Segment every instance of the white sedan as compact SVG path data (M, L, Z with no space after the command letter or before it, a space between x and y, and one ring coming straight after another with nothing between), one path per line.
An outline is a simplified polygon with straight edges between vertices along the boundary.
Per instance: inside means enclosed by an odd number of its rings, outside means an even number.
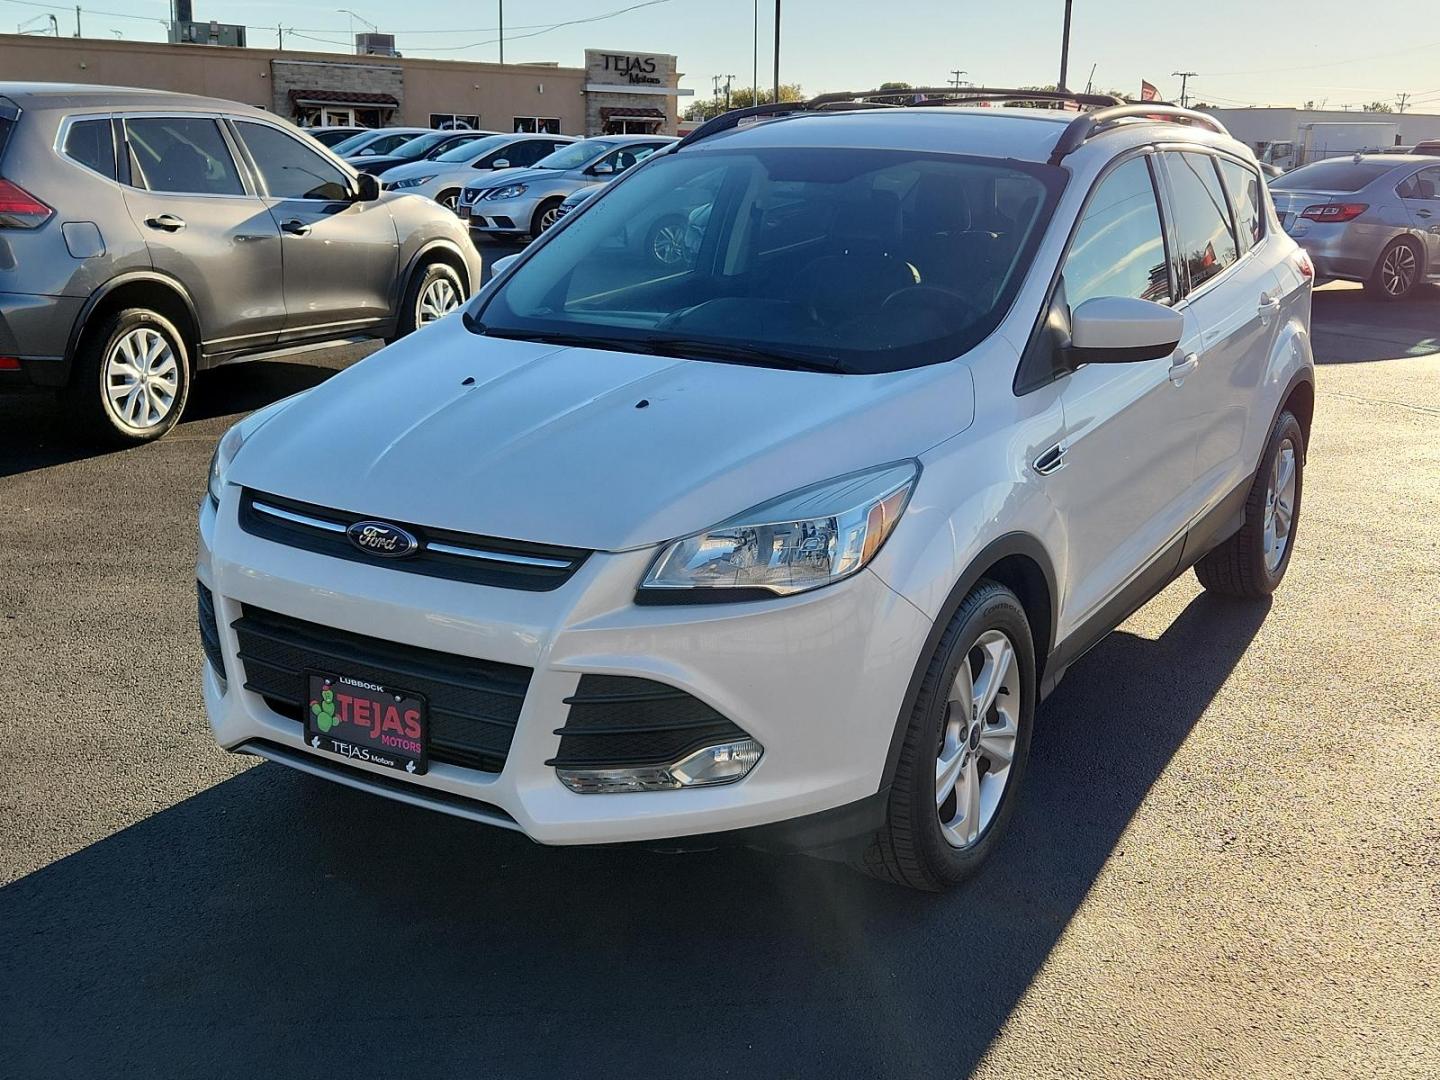
M424 195L455 211L461 187L475 178L475 170L494 170L530 166L563 145L575 141L574 137L558 135L513 134L484 136L462 143L436 158L398 166L386 172L382 182L382 190Z

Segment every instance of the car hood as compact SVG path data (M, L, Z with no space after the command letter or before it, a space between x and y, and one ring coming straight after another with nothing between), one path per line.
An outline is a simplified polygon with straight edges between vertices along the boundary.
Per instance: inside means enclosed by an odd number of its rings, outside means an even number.
M632 549L693 533L774 496L845 472L915 456L968 426L974 414L973 385L964 364L948 364L880 376L831 375L592 350L476 336L454 315L341 372L271 420L243 445L226 478L235 484L317 505L405 523L483 535L609 551Z
M565 174L560 170L525 168L513 168L509 169L484 171L479 172L476 179L465 186L472 188L491 188L505 186L514 183L533 183L561 178Z
M426 160L395 165L386 171L385 178L387 182L413 177L435 175L468 168L462 164Z

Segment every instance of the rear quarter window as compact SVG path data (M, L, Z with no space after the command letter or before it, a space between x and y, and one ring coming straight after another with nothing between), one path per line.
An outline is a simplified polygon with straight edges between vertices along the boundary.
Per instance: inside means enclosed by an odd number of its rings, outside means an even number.
M12 100L6 97L0 96L0 157L3 157L7 142L18 118L19 112L18 108Z
M63 151L69 159L110 179L115 179L116 165L112 127L109 119L88 119L73 122L66 134Z

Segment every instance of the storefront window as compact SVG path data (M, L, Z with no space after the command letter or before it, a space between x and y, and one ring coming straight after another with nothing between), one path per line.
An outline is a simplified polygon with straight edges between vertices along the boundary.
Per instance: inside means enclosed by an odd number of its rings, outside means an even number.
M435 114L431 113L429 126L433 129L442 130L456 130L479 129L480 125L480 119L478 114Z
M513 130L517 133L542 134L561 134L560 119L551 117L514 117L514 125Z

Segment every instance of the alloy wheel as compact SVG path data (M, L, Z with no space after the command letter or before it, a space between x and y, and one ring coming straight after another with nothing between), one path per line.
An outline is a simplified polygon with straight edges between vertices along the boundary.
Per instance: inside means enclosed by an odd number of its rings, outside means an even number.
M172 411L179 389L179 363L169 342L158 330L142 326L128 331L114 342L104 360L103 384L109 407L116 418L130 428L143 430L152 428L164 421Z
M1414 250L1405 242L1395 245L1386 255L1381 266L1381 279L1383 287L1390 296L1399 297L1409 292L1415 282L1418 270L1418 264Z
M417 301L417 311L416 326L424 326L443 317L460 306L459 292L448 278L438 276L426 285Z
M547 231L551 227L558 221L560 214L558 205L545 209L540 216L539 226L541 232Z
M459 200L459 196L457 192L448 192L441 197L440 201L442 205L453 213L458 213Z
M1273 574L1281 564L1289 545L1292 529L1297 483L1296 454L1293 442L1288 438L1281 442L1273 461L1266 496L1263 529L1264 554L1267 570Z
M686 255L685 238L685 226L670 224L659 227L652 241L652 256L660 263L668 266L677 264L683 261Z
M975 845L997 813L1010 778L1019 729L1021 683L1018 656L1007 634L993 629L982 634L961 663L947 700L945 721L935 768L935 802L942 834L952 847L963 849Z

